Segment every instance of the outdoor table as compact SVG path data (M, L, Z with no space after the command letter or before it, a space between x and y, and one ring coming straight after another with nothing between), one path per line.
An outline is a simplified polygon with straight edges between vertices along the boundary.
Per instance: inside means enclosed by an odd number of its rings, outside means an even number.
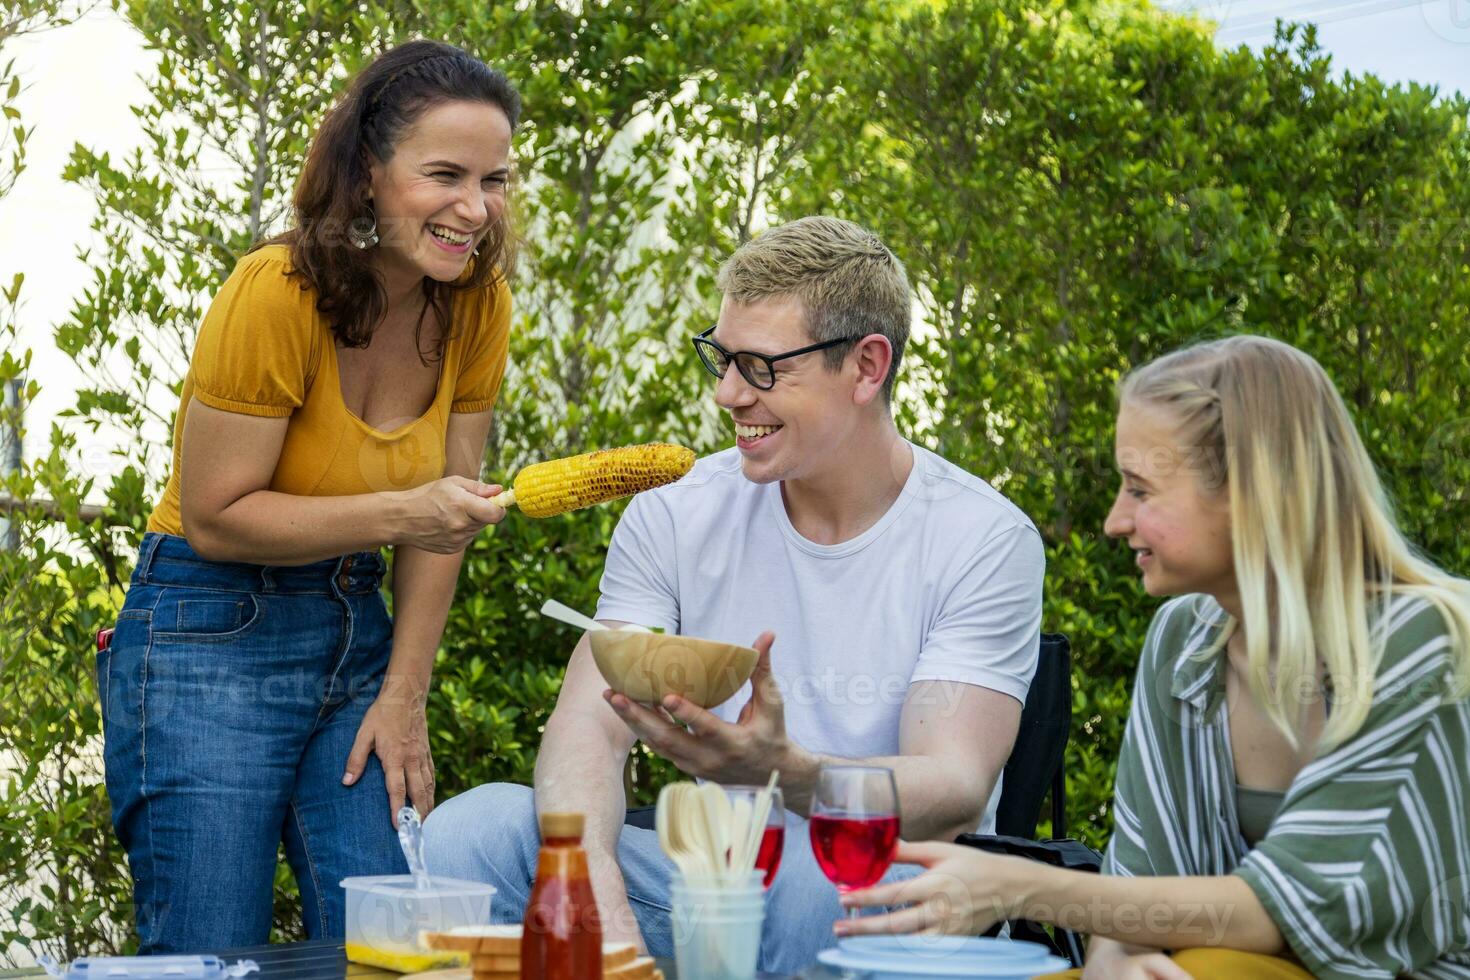
M253 960L260 965L260 973L250 975L246 980L397 980L403 975L376 967L349 962L346 958L342 942L323 940L214 951L228 964L244 958ZM0 971L0 980L33 980L47 975L39 966L20 970ZM815 963L812 968L796 976L809 980L825 980L839 975ZM678 980L673 959L658 959L657 964L668 980ZM784 980L779 975L759 973L760 980Z

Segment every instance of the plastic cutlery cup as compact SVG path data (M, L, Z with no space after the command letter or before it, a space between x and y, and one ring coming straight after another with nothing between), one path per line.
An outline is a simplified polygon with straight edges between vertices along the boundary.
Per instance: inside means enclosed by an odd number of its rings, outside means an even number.
M754 872L739 878L728 876L699 876L693 877L675 876L671 881L671 897L676 903L681 901L692 907L698 907L710 914L722 914L735 911L744 912L752 908L764 908L763 873Z
M677 971L681 980L751 980L755 975L765 908L761 873L751 873L743 883L730 882L721 888L687 890L676 877L671 894L671 916Z

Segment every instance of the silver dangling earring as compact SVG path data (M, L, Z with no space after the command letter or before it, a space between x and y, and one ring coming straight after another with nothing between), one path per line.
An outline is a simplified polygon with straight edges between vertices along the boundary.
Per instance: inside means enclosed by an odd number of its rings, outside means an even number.
M380 239L377 229L376 218L370 208L368 215L352 219L349 223L347 231L348 236L353 245L360 250L366 250L379 244Z

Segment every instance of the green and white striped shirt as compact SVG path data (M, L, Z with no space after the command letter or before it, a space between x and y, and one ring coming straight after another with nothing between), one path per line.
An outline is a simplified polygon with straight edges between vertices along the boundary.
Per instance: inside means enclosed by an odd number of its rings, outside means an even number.
M1211 876L1236 873L1251 887L1297 957L1320 977L1470 977L1470 768L1470 706L1447 696L1452 652L1441 613L1423 600L1398 596L1376 629L1389 631L1368 720L1351 739L1307 765L1295 778L1266 837L1252 850L1240 834L1224 684L1226 614L1209 596L1193 595L1171 600L1154 617L1142 654L1117 774L1114 828L1102 872L1130 876Z

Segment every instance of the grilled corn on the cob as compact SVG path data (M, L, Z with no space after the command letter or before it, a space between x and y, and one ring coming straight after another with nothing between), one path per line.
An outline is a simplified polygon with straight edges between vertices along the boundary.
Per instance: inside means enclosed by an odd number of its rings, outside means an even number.
M539 518L553 516L671 483L686 474L694 463L695 454L688 448L666 443L651 443L594 452L535 464L522 469L515 477L512 489L493 498L493 502L505 508L515 504L528 516Z

